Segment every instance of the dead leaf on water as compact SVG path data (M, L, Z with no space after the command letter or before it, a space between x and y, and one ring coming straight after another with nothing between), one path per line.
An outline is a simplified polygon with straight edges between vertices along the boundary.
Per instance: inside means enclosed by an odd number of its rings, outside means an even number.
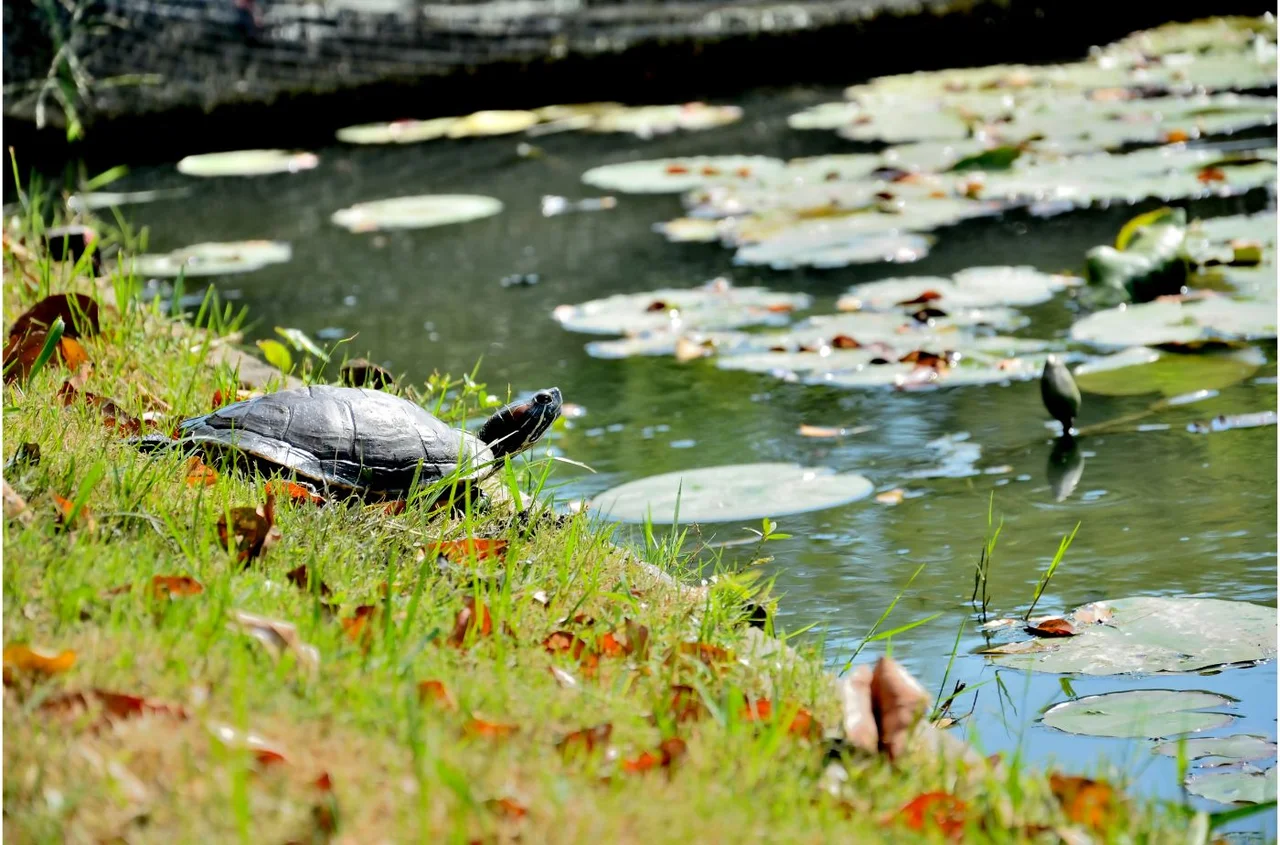
M1024 627L1027 632L1039 637L1064 637L1075 636L1077 632L1074 626L1064 618L1050 617L1031 621Z

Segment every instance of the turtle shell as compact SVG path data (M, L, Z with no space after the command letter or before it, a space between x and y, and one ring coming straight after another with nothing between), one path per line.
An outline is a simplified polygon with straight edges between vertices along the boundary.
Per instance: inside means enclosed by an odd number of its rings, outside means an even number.
M260 466L285 469L302 478L327 487L344 488L358 493L404 497L416 478L420 486L451 476L458 468L460 453L465 466L476 466L492 459L489 449L471 434L452 428L412 402L381 391L347 387L311 386L285 390L228 405L211 413L181 423L181 441L197 443L207 449L237 452L255 459Z

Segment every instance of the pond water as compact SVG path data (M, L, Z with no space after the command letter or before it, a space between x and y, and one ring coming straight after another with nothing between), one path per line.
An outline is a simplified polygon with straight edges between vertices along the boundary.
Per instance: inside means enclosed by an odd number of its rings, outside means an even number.
M1254 376L1209 400L1168 410L1143 422L1169 424L1168 430L1126 431L1082 439L1083 473L1072 495L1056 502L1047 475L1052 439L1036 382L913 393L828 389L665 358L593 359L582 348L592 337L565 331L550 317L554 307L616 293L696 285L717 276L815 296L814 312L829 311L849 284L900 275L945 275L975 265L1029 264L1045 271L1081 271L1086 248L1111 241L1120 225L1141 208L1082 211L1043 220L1017 213L946 229L930 256L913 265L780 272L733 266L730 252L714 245L668 243L650 227L680 214L679 196L621 196L615 210L542 217L541 195L596 196L578 177L598 164L675 155L750 153L786 158L859 149L831 134L789 131L784 117L814 103L839 99L838 90L762 91L739 101L748 117L735 126L650 140L571 133L535 139L544 156L520 158L518 136L391 147L324 147L318 168L295 176L188 181L169 166L135 170L112 191L189 186L187 198L124 208L125 219L149 229L151 252L198 242L267 238L293 243L291 262L214 282L223 294L249 306L254 337L272 336L272 326L294 326L314 336L357 335L350 348L417 380L436 370L462 374L482 359L478 377L498 393L556 385L586 411L553 445L596 473L559 463L553 477L562 501L588 497L625 481L672 470L731 463L785 461L862 473L881 490L904 487L909 497L894 507L867 498L843 507L779 519L791 539L769 544L766 574L777 577L780 626L823 639L832 665L841 665L920 565L925 567L883 626L888 630L941 611L936 619L892 638L892 652L932 689L939 689L960 626L959 657L948 682L980 683L995 671L973 651L983 645L969 601L990 506L1004 525L989 578L994 614L1021 614L1063 536L1079 522L1079 533L1037 609L1049 614L1091 601L1137 595L1198 595L1276 605L1276 430L1268 427L1205 435L1185 430L1191 420L1276 407L1275 343L1261 344L1269 363ZM1173 760L1152 755L1148 742L1068 736L1036 722L1041 709L1066 697L1057 677L1001 670L1007 697L993 683L980 687L969 727L987 752L1023 749L1036 760L1057 759L1073 770L1094 770L1101 758L1138 779L1139 789L1175 799L1181 794ZM506 211L487 220L420 231L352 234L331 224L329 214L355 202L415 193L480 193L502 199ZM1276 735L1275 664L1200 676L1073 678L1078 695L1136 687L1206 689L1239 698L1236 723L1218 732ZM1000 471L961 479L907 479L906 474L938 462L928 442L964 431L983 451L980 465ZM1144 409L1155 396L1111 397L1087 394L1080 424L1087 425ZM1032 309L1028 337L1061 334L1074 318L1063 297ZM1267 207L1258 196L1192 204L1198 215L1236 214ZM796 429L803 424L868 429L837 440L805 438ZM743 524L701 526L706 542L744 537ZM503 276L535 273L534 287L502 287ZM745 564L755 548L726 548L726 561ZM1242 827L1274 836L1274 821L1253 818ZM867 647L859 662L884 652L882 640ZM975 700L964 694L955 707L965 713Z

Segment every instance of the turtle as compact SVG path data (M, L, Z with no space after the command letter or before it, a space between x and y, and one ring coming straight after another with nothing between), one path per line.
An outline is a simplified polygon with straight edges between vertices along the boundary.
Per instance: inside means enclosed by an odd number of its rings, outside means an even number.
M278 391L241 401L180 423L176 439L155 434L132 441L145 451L174 448L225 456L269 475L281 472L331 494L355 496L372 502L407 498L412 490L451 478L477 496L479 483L502 467L504 457L522 452L542 436L560 414L563 399L557 386L540 390L527 399L510 402L493 413L474 434L451 427L413 402L386 392L362 388L315 385ZM462 502L447 491L442 495L456 506Z

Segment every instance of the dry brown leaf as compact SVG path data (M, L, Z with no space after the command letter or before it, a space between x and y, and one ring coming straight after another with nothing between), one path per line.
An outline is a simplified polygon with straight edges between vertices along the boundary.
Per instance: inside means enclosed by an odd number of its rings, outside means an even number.
M188 460L185 469L185 483L189 486L211 486L216 483L218 476L216 471L204 463L199 456L192 455Z
M709 666L730 662L734 659L732 653L722 647L707 643L697 642L682 642L671 652L667 659L667 663L673 662L677 656L694 657Z
M96 529L96 521L90 509L86 506L81 507L77 513L73 502L54 493L50 493L57 508L57 517L58 525L61 530L83 529L93 533ZM74 521L72 525L73 512L74 513Z
M423 702L432 702L451 712L457 712L458 704L444 683L438 680L425 680L418 683L419 700Z
M40 704L40 709L61 715L83 713L95 704L102 708L104 717L109 719L124 720L145 715L160 715L184 721L189 715L182 706L131 695L99 689L90 689L83 691L69 691L50 697Z
M863 665L858 667L850 674L837 680L837 693L840 699L842 710L842 728L845 741L854 747L870 753L876 752L878 748L879 736L872 704L871 691L872 671L869 666Z
M1024 628L1030 634L1042 637L1067 637L1076 635L1077 631L1073 625L1065 619L1053 617L1031 620Z
M842 334L838 334L832 338L830 344L833 348L840 349L860 349L862 345L852 337Z
M1109 830L1117 816L1123 798L1110 784L1081 777L1051 773L1049 779L1050 789L1059 801L1067 818L1073 823L1083 825L1095 831Z
M662 742L656 752L644 752L636 758L629 760L624 760L621 765L623 771L632 773L648 771L655 768L668 768L688 751L685 741L677 737L671 737Z
M884 824L899 823L915 831L922 832L930 828L935 828L954 841L960 841L963 837L966 824L967 805L964 801L947 792L929 792L921 795L906 804L894 815L885 820Z
M788 725L788 733L797 736L817 737L821 735L821 726L805 708L798 708ZM751 722L760 721L764 722L773 721L776 715L770 699L757 699L746 705L740 715L740 720L744 722Z
M467 596L464 600L464 607L457 612L454 627L447 642L454 647L462 648L469 638L476 639L485 636L489 636L492 632L492 619L488 608L471 596Z
M46 332L60 316L65 326L63 336L74 339L96 335L100 330L99 307L96 301L84 294L56 294L44 298L18 317L9 332L9 338L20 337L36 332Z
M519 820L528 814L528 809L512 798L506 797L486 800L486 806L496 814L510 820Z
M378 390L395 386L395 378L388 370L363 358L357 358L345 362L340 369L340 379L344 385L352 387L361 387Z
M341 624L349 640L353 642L362 642L366 650L371 645L373 629L370 623L377 611L377 607L373 605L361 605L356 608L352 616L341 620Z
M464 733L470 736L480 737L501 738L509 737L520 729L517 725L490 722L473 716L464 726Z
M265 489L293 503L305 502L321 506L327 503L323 496L304 486L290 481L281 481L279 482L269 482L265 485Z
M239 507L231 509L231 516L237 559L240 563L250 561L263 554L282 537L279 527L274 524L274 492L267 488L265 504L255 507ZM219 540L224 548L228 547L228 526L226 514L219 518L217 526Z
M669 704L669 709L674 719L677 724L691 721L698 721L711 713L699 694L693 687L686 685L673 685L670 689L672 694Z
M900 756L906 749L912 730L928 708L930 697L921 685L899 664L890 657L882 657L876 664L872 673L870 690L873 710L877 722L879 747L892 760Z
M567 654L575 660L580 659L583 654L590 651L586 642L570 631L561 630L553 633L543 640L542 645L547 652L553 655Z
M151 588L152 596L157 599L172 599L184 596L198 595L204 591L203 586L196 580L188 576L173 576L157 575L152 577Z
M499 539L466 538L464 539L428 543L425 548L429 554L442 555L451 562L458 563L474 558L476 562L501 556L509 545L509 540Z
M75 664L77 655L73 650L64 650L57 653L33 647L27 644L5 645L3 652L3 680L6 685L11 683L19 674L45 676L49 676L66 672Z
M79 389L77 379L74 378L65 382L60 388L58 394L66 407L77 401L82 401L98 409L105 427L121 436L137 436L141 431L141 421L122 409L111 399Z
M292 624L241 611L232 611L232 621L247 633L263 644L277 660L285 651L293 652L299 663L313 671L319 669L320 655L316 647L301 640L296 629Z
M603 723L592 727L583 729L570 733L558 742L557 746L561 753L567 757L577 754L590 754L598 748L603 749L608 743L612 733L612 723Z

